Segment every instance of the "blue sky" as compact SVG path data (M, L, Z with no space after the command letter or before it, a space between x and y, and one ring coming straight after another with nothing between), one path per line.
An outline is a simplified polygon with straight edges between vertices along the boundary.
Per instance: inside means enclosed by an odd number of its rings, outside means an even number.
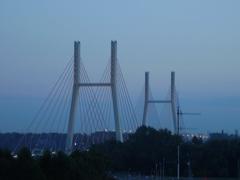
M110 56L110 40L118 40L118 57L123 70L128 87L133 99L137 99L136 93L139 95L144 83L144 71L150 71L151 87L155 98L165 97L170 83L170 71L176 71L177 86L183 110L203 112L201 117L187 118L185 124L191 127L196 127L201 131L217 131L223 129L229 132L233 132L240 127L240 74L239 70L240 64L240 13L239 9L240 4L239 0L204 0L198 1L184 0L180 1L176 0L167 1L155 0L118 0L61 1L53 0L31 1L33 0L17 1L1 0L0 5L0 105L0 131L11 131L18 130L20 126L25 126L37 110L42 100L47 94L73 53L73 40L80 40L82 44L82 59L92 79L97 81L104 69Z

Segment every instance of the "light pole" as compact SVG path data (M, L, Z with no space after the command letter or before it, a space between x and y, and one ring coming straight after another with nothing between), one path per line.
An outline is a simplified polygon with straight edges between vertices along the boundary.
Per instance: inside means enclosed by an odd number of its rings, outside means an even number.
M181 111L179 105L177 108L177 133L179 139L180 138L180 118L183 115L200 115L200 113L189 113L183 112ZM178 138L177 152L177 179L179 180L180 178L180 139L179 140Z
M177 179L179 180L180 176L180 141L178 138L177 153ZM180 109L178 105L177 110L177 134L179 139L180 131L180 122L179 124L180 120Z

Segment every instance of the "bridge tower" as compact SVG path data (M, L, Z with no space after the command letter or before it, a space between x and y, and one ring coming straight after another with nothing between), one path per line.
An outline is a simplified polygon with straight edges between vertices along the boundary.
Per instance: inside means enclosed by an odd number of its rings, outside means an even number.
M72 150L74 131L74 127L76 119L77 108L77 103L79 96L80 91L81 93L81 87L87 86L94 87L102 86L106 86L111 88L112 100L113 108L113 112L115 124L116 141L123 142L123 138L122 133L120 121L118 102L117 87L117 41L111 41L111 69L110 76L111 74L110 82L106 83L82 83L80 80L80 63L81 59L80 50L80 42L75 40L74 45L74 80L72 93L72 97L70 111L68 125L67 136L65 150L69 154Z
M145 72L145 90L144 107L143 116L142 125L145 126L147 125L147 120L148 104L153 103L170 103L171 105L172 116L173 122L174 132L176 135L178 130L177 119L176 103L176 99L175 82L175 72L171 72L171 96L170 100L157 100L149 99L149 72Z

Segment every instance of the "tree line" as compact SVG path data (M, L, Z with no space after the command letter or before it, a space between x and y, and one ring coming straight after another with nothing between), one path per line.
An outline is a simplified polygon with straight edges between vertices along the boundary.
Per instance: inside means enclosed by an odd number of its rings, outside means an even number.
M157 174L156 170L165 176L176 177L177 173L177 145L180 144L180 176L186 177L190 176L197 177L239 177L240 169L240 138L222 139L209 139L203 143L202 139L195 137L190 141L186 141L180 136L172 134L169 130L163 129L157 130L150 127L140 127L136 132L130 136L128 140L123 143L117 143L113 141L102 144L96 145L92 148L96 151L106 156L112 163L111 165L112 171L135 173L140 173L148 175L152 175Z
M71 155L67 155L62 152L53 153L49 151L45 151L42 156L33 157L30 151L25 148L21 149L15 158L8 150L0 150L0 180L7 180L17 179L28 180L69 180L108 180L113 179L111 174L118 173L127 173L149 175L162 175L172 177L176 177L177 173L177 146L180 145L180 176L183 177L191 176L196 177L239 177L240 169L240 141L239 137L226 139L209 139L204 142L199 138L195 137L190 141L186 141L180 136L173 134L168 129L162 129L158 130L144 126L137 129L136 133L129 135L128 139L123 143L112 141L108 141L102 144L93 145L88 151L74 151Z
M73 152L70 156L67 155L62 152L57 152L55 155L48 151L45 151L42 156L36 157L32 157L31 152L27 148L23 148L18 152L17 157L12 156L10 152L6 150L0 150L0 179L3 180L91 180L109 180L113 179L107 173L109 163L104 156L92 151L86 152L88 151L83 152L77 151Z

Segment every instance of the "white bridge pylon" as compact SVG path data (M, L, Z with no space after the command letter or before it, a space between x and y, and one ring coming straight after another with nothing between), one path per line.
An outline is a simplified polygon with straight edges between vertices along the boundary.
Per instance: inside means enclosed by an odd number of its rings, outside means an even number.
M91 86L92 88L93 86L97 87L101 86L110 87L111 89L112 98L113 110L114 119L115 123L116 141L123 142L122 129L121 131L118 102L117 89L117 41L111 41L111 70L110 74L111 74L110 82L106 83L84 83L80 81L80 64L81 59L80 50L80 41L75 41L74 44L74 79L71 104L69 117L66 142L65 149L66 152L70 153L72 150L74 131L74 127L76 119L77 107L79 95L80 92L81 94L81 87Z
M170 103L171 105L171 109L173 122L174 132L176 134L178 130L177 119L177 114L176 99L175 82L175 72L171 72L171 98L168 100L159 100L149 99L149 72L145 72L145 90L144 107L143 116L142 125L145 126L147 125L147 118L148 108L148 104L153 103Z

